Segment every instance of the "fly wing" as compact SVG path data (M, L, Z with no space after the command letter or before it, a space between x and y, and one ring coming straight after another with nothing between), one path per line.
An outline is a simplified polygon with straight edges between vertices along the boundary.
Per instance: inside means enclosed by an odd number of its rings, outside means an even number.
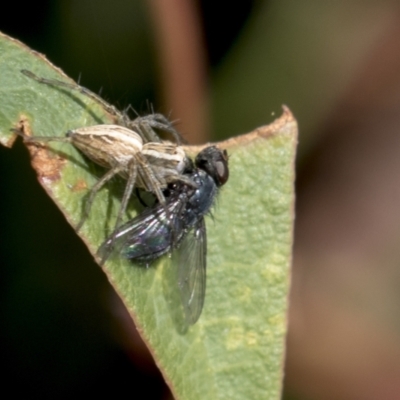
M149 263L167 252L171 249L173 232L178 231L182 231L179 226L180 222L178 215L180 214L181 204L177 201L171 201L165 206L160 204L146 209L140 214L120 227L107 238L98 251L99 256L102 257L103 262L108 258L111 253L116 256L120 256L142 263Z
M188 324L195 324L200 317L204 303L206 284L206 260L207 246L205 221L202 217L190 232L183 239L178 249L173 252L171 263L177 268L178 280L178 285L182 304L186 320Z

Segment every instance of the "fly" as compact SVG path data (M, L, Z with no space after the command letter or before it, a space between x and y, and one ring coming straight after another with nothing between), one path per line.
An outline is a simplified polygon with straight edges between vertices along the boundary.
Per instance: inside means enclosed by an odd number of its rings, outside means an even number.
M206 229L204 217L210 210L221 186L227 182L229 175L227 152L214 146L209 146L200 152L195 159L195 167L185 175L196 184L197 188L180 181L170 184L166 194L166 208L160 203L146 209L135 218L120 227L103 243L98 252L104 263L111 251L118 256L142 264L148 265L167 253L171 253L172 262L177 269L177 284L186 320L189 325L196 323L201 313L204 304L206 283L206 260L207 250Z
M50 79L41 78L29 71L23 69L21 72L28 77L40 83L52 86L59 86L77 90L101 104L106 111L112 114L116 118L117 124L113 125L97 125L75 129L67 132L66 137L29 137L18 131L15 131L28 142L46 142L55 141L71 143L94 162L108 169L107 173L92 187L85 205L83 215L76 229L80 229L87 218L96 195L103 186L116 175L120 175L127 181L122 199L115 226L119 226L126 209L134 187L141 188L155 195L161 205L165 205L165 198L163 192L171 182L181 181L189 185L195 186L188 176L183 174L192 163L180 145L181 139L180 134L176 131L169 120L161 114L151 114L131 120L125 112L121 112L88 89L66 82ZM178 144L161 140L155 129L172 134Z

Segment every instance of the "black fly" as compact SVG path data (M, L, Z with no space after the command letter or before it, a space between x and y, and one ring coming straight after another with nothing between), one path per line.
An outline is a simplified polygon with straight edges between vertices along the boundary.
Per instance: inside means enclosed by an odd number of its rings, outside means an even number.
M153 261L167 253L171 253L172 262L177 268L177 284L187 324L194 324L200 316L204 304L206 279L206 256L207 252L206 229L204 217L210 210L218 193L218 188L227 182L229 175L227 152L210 145L199 153L194 162L195 166L186 173L187 177L196 184L197 188L180 181L170 184L165 194L166 201L165 206L159 203L146 209L135 218L118 228L101 246L98 253L104 261L112 251L119 256L147 266Z

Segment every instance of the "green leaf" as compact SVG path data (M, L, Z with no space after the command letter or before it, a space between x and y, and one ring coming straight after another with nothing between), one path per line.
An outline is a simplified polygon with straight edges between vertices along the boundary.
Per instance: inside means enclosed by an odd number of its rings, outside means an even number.
M207 290L204 310L198 322L184 331L177 325L174 316L174 295L170 293L169 260L166 256L149 268L138 267L125 260L110 260L103 268L113 286L124 302L177 399L280 399L287 315L287 309L293 229L294 179L294 161L297 138L297 125L289 110L285 108L283 115L272 124L219 144L229 152L230 180L221 190L213 212L214 218L206 217L208 239L207 272ZM69 80L43 57L17 41L0 34L0 142L11 147L15 135L9 130L23 123L25 130L37 136L63 136L67 130L113 120L98 103L78 91L46 86L30 79L20 73L20 69L27 69L42 77ZM33 166L37 170L40 182L74 227L80 219L85 196L104 171L81 155L74 147L67 143L50 143L42 147L30 145ZM79 233L93 255L109 233L115 219L123 185L118 180L100 191L96 198L89 218ZM130 216L135 215L135 208L131 205ZM193 153L197 148L188 148Z

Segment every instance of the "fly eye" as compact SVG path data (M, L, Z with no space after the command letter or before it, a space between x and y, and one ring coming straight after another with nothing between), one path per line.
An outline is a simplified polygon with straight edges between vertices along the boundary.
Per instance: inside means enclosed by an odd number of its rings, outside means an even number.
M219 161L214 163L215 168L216 172L216 176L214 176L214 178L217 182L219 186L224 185L227 181L229 177L229 170L226 162L225 160L223 161Z
M195 162L197 167L203 170L213 178L215 182L218 186L225 184L228 179L229 175L228 162L228 156L226 150L219 149L215 146L209 146L201 151L197 156Z

